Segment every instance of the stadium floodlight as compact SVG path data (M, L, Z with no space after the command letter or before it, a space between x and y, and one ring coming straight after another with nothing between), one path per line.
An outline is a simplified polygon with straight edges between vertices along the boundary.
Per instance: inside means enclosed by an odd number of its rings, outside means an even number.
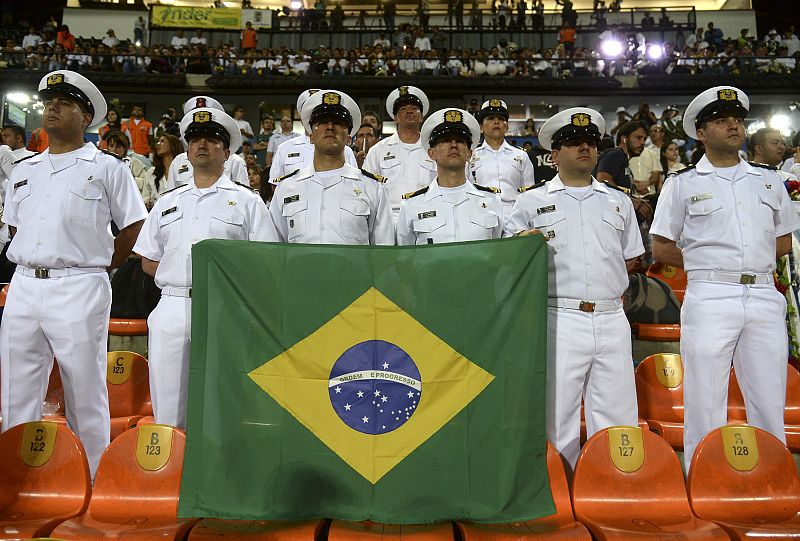
M292 0L290 5L291 9L296 10L300 10L303 6L303 4L301 0Z
M776 114L771 117L769 124L771 128L776 129L780 131L782 135L786 136L791 135L791 120L789 116L781 113L782 114Z
M751 135L753 134L760 129L764 128L766 126L764 122L759 120L759 121L754 122L747 126L746 131L747 135Z
M601 43L601 50L604 56L611 58L619 57L623 52L623 45L619 40L609 39L605 40Z
M647 46L647 57L652 60L657 60L663 57L664 53L663 45L659 44L651 44Z
M18 104L25 105L31 101L31 97L27 94L23 92L17 92L9 92L6 96L7 100Z

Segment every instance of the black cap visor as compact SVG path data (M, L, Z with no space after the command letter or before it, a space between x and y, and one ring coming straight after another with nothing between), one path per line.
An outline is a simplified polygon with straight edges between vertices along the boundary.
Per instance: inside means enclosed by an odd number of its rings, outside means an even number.
M482 123L485 119L491 116L497 116L501 117L506 121L508 121L509 115L507 110L501 107L488 107L481 110L478 121Z
M221 140L226 150L230 145L230 135L226 129L221 125L215 122L209 122L199 123L193 122L187 127L184 134L184 139L188 142L198 138L205 137L205 138Z
M565 141L578 140L582 139L595 141L598 146L602 139L599 130L595 124L591 123L587 126L582 126L568 125L556 131L551 138L551 148L556 149L560 148Z
M329 121L337 121L344 122L348 130L352 130L353 126L352 116L345 106L341 105L333 105L321 104L314 108L309 119L309 125L313 128L316 123L326 120Z
M451 138L459 138L469 147L471 147L472 141L472 134L469 128L464 123L445 123L438 126L432 130L429 140L429 146L434 147L439 143L447 140Z
M698 128L704 123L717 118L731 116L744 119L748 116L748 111L738 100L734 102L720 100L716 100L705 107L699 112L695 119L695 127Z
M413 94L409 93L409 94L402 95L396 99L393 105L393 115L396 115L399 110L402 106L410 104L416 106L420 111L422 113L424 109L423 104L420 98Z
M91 101L85 93L77 87L68 83L59 83L48 87L38 92L39 100L46 101L57 96L67 97L79 103L86 112L94 116L94 108Z

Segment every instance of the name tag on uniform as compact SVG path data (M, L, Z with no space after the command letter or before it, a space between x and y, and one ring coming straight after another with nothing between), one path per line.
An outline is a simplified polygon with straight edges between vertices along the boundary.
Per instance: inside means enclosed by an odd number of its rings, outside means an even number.
M25 179L14 184L14 189L17 189L28 184L28 180L26 179Z
M285 205L294 202L299 201L299 193L288 197L285 197L283 201Z
M382 159L387 160L395 159L396 157L391 155L387 155Z
M162 211L161 216L163 217L172 213L177 212L178 208L179 207L175 206L173 207Z
M557 209L555 205L548 205L550 206L541 207L537 209L537 215L545 214L546 213L553 212Z
M422 219L435 217L436 215L436 211L426 211L428 212L423 212L418 214L418 219Z
M689 198L691 203L694 203L711 199L713 199L713 194L711 193L706 193L702 194L699 194L692 196Z
M181 174L189 171L189 166L188 165L184 165L178 169L178 174Z
M294 153L290 153L288 154L288 158L299 157L300 155L299 151Z
M549 239L553 239L556 235L555 231L551 230L544 233L544 236Z

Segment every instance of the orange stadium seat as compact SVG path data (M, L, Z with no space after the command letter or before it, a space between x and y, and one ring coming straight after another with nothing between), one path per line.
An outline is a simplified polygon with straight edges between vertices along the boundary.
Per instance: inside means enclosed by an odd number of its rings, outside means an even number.
M713 523L699 519L693 515L688 500L681 465L676 454L666 442L654 433L635 427L615 427L598 432L583 447L577 463L573 483L573 506L577 519L586 525L597 540L616 540L651 539L670 540L701 539L728 540L726 533Z
M635 329L637 339L645 341L670 342L676 342L680 340L680 324L638 323Z
M794 366L787 364L786 404L784 418L787 445L792 452L800 452L800 373ZM746 421L747 417L744 398L733 369L732 368L729 381L728 402L728 416L731 421Z
M639 417L645 419L650 429L666 440L675 450L683 450L683 424L684 420L683 391L683 368L680 354L667 353L651 355L645 358L637 367L635 373Z
M246 541L313 541L319 538L326 522L325 520L291 522L238 520L202 519L190 532L188 541L203 541L222 538L227 540Z
M154 416L150 415L141 418L137 423L137 427L146 425L151 424L155 424L155 421Z
M727 426L709 432L696 448L687 483L690 503L697 516L717 523L725 529L733 540L766 539L798 539L800 535L800 484L795 463L789 450L777 439L765 431L750 426Z
M109 325L109 334L120 336L147 336L148 332L147 319L110 318Z
M369 522L351 522L334 520L331 524L327 539L329 541L454 541L454 530L452 522L423 525L406 525L384 524Z
M138 353L126 351L108 352L107 383L111 421L111 436L112 440L126 430L135 427L142 417L152 415L152 407L149 384L149 368L146 359Z
M468 523L456 523L463 541L506 541L561 540L565 541L576 540L591 541L591 536L585 526L575 520L570 499L570 494L564 464L561 457L548 441L547 446L547 465L551 492L556 509L556 513L539 519L523 522L491 525Z
M91 480L86 454L80 442L66 426L44 421L15 426L0 436L0 539L13 539L46 536L60 523L85 511L91 494Z
M0 307L4 307L8 293L9 288L10 284L5 284L0 291Z
M76 541L105 539L125 539L125 541L178 540L184 539L197 519L177 519L177 512L186 437L182 431L165 425L148 425L125 432L110 444L101 458L95 478L93 494L86 513L63 523L52 532L53 536Z
M684 298L686 287L687 287L688 279L686 272L682 269L660 263L654 263L647 269L646 276L657 278L666 283L675 294L678 300L682 303Z
M585 417L584 406L582 402L581 407L581 412L580 435L580 444L583 445L587 440L587 435ZM649 426L646 420L640 415L638 421L638 426L644 430L648 430Z

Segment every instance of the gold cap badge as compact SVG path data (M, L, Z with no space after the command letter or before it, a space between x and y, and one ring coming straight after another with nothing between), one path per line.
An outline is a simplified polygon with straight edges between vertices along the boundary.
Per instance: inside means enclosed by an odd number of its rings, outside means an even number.
M732 89L722 89L717 92L718 99L724 101L734 101L738 100L738 95L736 91Z
M444 117L445 122L450 123L454 123L463 122L463 117L461 112L456 110L452 110L445 112Z
M211 113L207 111L198 111L193 114L193 122L198 123L206 123L211 121Z
M591 122L591 115L584 113L576 113L571 115L571 124L575 126L582 127L587 127Z
M489 102L489 106L492 107L503 107L501 100L497 99L491 99Z
M407 86L400 86L398 89L401 96L410 94Z
M50 75L47 79L47 86L50 87L55 85L64 83L65 77L63 73L57 73Z
M338 93L332 92L326 92L323 96L323 103L327 105L340 105L341 101L341 97Z

